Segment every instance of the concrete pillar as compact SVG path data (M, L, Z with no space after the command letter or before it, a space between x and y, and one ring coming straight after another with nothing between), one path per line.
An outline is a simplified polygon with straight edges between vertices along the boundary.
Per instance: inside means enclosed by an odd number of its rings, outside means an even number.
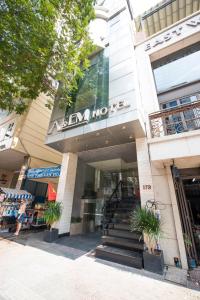
M16 189L23 189L23 185L26 174L27 168L28 170L29 162L29 156L25 156L24 158L24 162L21 168L18 179L16 186Z
M147 200L154 200L154 192L152 176L150 160L149 155L148 147L146 138L138 138L140 139L136 139L137 159L138 167L139 178L140 190L141 206L145 206Z
M188 266L186 252L184 242L182 229L180 217L178 208L175 190L172 176L170 167L168 164L166 167L167 173L168 185L169 185L171 201L172 203L172 207L174 218L175 227L177 238L180 255L181 262L183 270L184 269L188 269Z
M71 153L64 153L63 156L60 176L58 186L57 193L57 197L56 201L61 202L63 207L62 215L60 220L56 223L54 227L59 229L59 234L69 234L70 230L71 217L74 193L76 175L77 165L77 154Z

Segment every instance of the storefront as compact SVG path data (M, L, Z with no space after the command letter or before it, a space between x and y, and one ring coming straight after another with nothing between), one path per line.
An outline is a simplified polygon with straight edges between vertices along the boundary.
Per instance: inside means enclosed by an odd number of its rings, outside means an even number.
M32 223L32 227L37 228L42 228L46 226L44 218L44 213L47 207L48 201L55 201L56 199L57 187L58 181L60 174L60 165L55 167L43 168L38 168L28 169L23 185L23 189L27 190L29 192L33 195L34 199L32 203L32 208L34 211L34 222Z
M19 209L21 204L21 201L24 200L26 204L26 215L23 221L22 228L23 229L30 229L33 224L34 226L34 211L32 207L33 196L29 193L27 191L15 189L0 187L0 233L9 232L14 232L16 228L16 222L18 214Z

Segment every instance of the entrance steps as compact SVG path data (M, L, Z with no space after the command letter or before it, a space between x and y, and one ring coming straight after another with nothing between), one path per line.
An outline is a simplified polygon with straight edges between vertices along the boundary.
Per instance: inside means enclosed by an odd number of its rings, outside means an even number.
M132 239L113 236L108 235L106 236L102 236L102 244L104 245L108 245L118 247L124 249L126 249L138 251L143 251L143 243L138 241L139 240Z
M140 241L138 240L143 241L143 240L140 233L128 231L127 230L119 229L113 228L115 229L108 229L108 234L109 236L125 238Z
M142 255L141 253L124 249L117 248L105 245L101 245L96 247L96 257L114 262L132 267L136 268L141 269L143 268Z

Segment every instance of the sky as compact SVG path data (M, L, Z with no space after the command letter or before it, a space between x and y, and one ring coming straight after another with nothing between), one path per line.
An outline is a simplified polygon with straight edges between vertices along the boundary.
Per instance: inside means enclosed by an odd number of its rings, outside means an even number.
M147 10L151 7L155 5L159 2L161 2L161 0L130 0L131 3L133 7L134 11L134 15L136 16L142 13Z

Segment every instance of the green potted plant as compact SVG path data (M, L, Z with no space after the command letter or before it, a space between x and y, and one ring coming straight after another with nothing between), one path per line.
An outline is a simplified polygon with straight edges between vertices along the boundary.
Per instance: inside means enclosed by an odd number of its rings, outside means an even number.
M82 219L79 217L72 217L71 220L70 231L70 235L76 235L81 234L83 230L82 225Z
M48 227L48 230L45 231L44 236L44 240L47 242L51 242L55 241L58 237L58 229L52 228L53 224L58 221L59 221L60 218L62 213L62 204L59 202L53 201L48 203L48 206L44 213L44 218L46 223Z
M192 242L188 235L186 234L183 235L183 236L186 249L187 249L187 256L189 268L193 269L197 267L196 262L196 260L195 259L191 257L190 253L191 253Z
M142 232L144 236L144 238L146 245L146 249L144 249L143 256L144 269L155 273L162 274L164 270L164 266L163 251L159 249L159 239L162 233L161 229L161 225L160 218L157 217L153 211L143 207L139 207L132 212L130 220L131 222L131 231L135 231Z

